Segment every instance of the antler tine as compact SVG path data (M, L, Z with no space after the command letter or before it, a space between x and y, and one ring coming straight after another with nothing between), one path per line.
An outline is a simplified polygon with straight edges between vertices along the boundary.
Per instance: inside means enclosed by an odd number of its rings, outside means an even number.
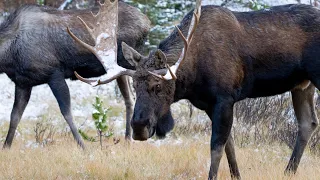
M77 16L77 17L82 23L90 34L91 36L93 32L93 29L90 28L81 17ZM91 11L91 13L92 13L92 12Z
M94 51L93 47L90 45L81 40L72 33L69 27L67 27L67 31L70 36L77 42L84 46L84 47L88 49L92 52Z
M102 80L98 80L98 83L94 86L103 85L101 84L106 84L123 75L133 76L135 72L135 71L127 69L128 70L122 71L119 73L106 79L107 80L100 81Z
M91 52L95 54L95 52L94 47L88 44L81 40L72 33L69 27L67 27L67 31L70 36L77 42L86 48ZM78 79L83 82L87 83L88 84L92 84L90 83L96 82L96 80L92 80L84 78L81 76L75 71L74 72L74 73L77 78ZM86 26L85 22L80 18L78 17L81 21ZM89 30L88 27L87 29Z
M188 42L184 35L183 34L178 26L175 26L180 36L183 40L186 45Z
M116 79L121 76L125 75L132 76L136 73L135 72L134 70L126 69L121 71L113 75L106 74L105 80L98 79L98 80L84 78L75 71L74 72L75 76L81 81L90 85L94 86L103 85L101 84L106 84Z
M108 3L106 4L110 4L113 3L109 0L105 0L104 3L104 4ZM99 2L100 4L100 1Z
M162 79L169 80L173 80L177 79L176 73L180 66L183 61L185 60L189 45L190 45L193 36L199 21L201 13L201 0L197 0L196 3L196 7L194 11L193 15L188 32L188 34L187 38L184 36L180 29L176 26L176 28L178 32L184 43L184 48L183 48L180 56L176 63L172 66L170 67L166 62L165 65L168 70L165 76L160 75L156 73L154 73L158 71L150 72L148 72L155 76Z
M166 62L164 62L167 69L168 69L171 76L174 80L177 79L176 74L175 76L175 72L174 74L170 67L168 63L167 62L167 58L165 54L163 53L162 53L164 57L164 61Z
M92 83L96 82L96 80L92 80L84 78L81 76L80 76L75 70L74 73L78 80L79 79L81 81L91 85Z
M174 72L173 72L168 64L166 64L166 68L167 68L173 80L176 80L177 78L177 77Z
M194 33L196 29L196 25L197 26L200 19L200 14L193 13L195 14L193 14L195 18L194 20L195 20L194 24L195 24L191 31L190 36L188 40L188 43L190 43L194 34Z
M105 4L102 4L99 0L98 3L100 8L99 11L95 14L93 14L92 10L91 13L93 16L93 17L97 18L95 17L99 16L101 10Z
M177 66L178 66L177 69L178 69L181 63L185 58L186 57L186 53L188 50L188 48L192 40L193 35L196 29L197 24L198 24L199 19L200 15L199 17L196 13L193 13L194 20L195 22L194 21L194 25L191 30L191 32L190 30L187 38L185 38L185 37L179 28L177 26L177 29L181 38L183 39L184 43L184 48L182 53L181 56L177 62L178 63ZM181 61L180 59L181 57ZM169 70L170 72L170 69Z
M114 4L109 0L107 0L103 3L100 2L102 1L98 1L98 3L101 9L102 8L104 7L102 6L108 6ZM94 14L91 12L94 17L96 17L100 14L100 10L96 13L98 14Z
M184 41L184 47L182 51L181 55L176 64L174 64L178 67L176 68L177 70L180 66L181 62L185 59L188 48L191 42L195 31L198 24L201 12L201 0L197 0L196 5L196 7L194 11L196 11L197 12L193 12L193 19L192 17L191 23L189 29L187 38L186 39L180 30L178 31L180 35L180 36Z
M102 4L99 0L98 3L100 7L104 5L105 4ZM104 1L107 2L107 1L108 0Z
M167 80L163 77L165 76L163 76L151 71L149 71L147 72L154 76L160 79Z
M161 51L159 52L162 54L164 61L165 66L169 71L170 74L173 79L176 79L176 76L171 69L167 62L167 58L165 54ZM163 76L151 71L148 71L150 74L156 77L161 79L165 80L167 79Z

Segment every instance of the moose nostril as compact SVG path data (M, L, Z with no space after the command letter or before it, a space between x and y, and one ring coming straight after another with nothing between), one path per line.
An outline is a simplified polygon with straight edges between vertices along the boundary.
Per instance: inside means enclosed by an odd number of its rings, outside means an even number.
M144 119L144 120L141 119L137 120L133 119L131 122L132 129L133 128L143 128L147 126L149 122L148 119Z

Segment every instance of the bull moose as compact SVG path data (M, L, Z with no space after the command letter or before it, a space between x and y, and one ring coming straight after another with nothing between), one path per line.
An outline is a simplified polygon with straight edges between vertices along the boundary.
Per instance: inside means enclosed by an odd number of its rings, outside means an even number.
M61 112L68 124L77 143L82 147L85 147L73 122L71 110L69 89L65 81L66 78L77 79L73 72L76 71L84 77L94 77L103 75L107 72L104 67L92 52L78 44L71 38L67 32L67 27L83 40L89 44L94 44L95 42L81 22L77 17L78 16L94 25L95 19L108 16L109 11L108 6L110 2L106 1L107 5L101 6L101 10L97 16L93 15L90 10L72 10L60 11L51 7L32 5L25 5L19 8L10 15L0 26L0 72L5 73L15 84L15 98L10 121L10 127L4 144L4 148L11 146L15 131L29 100L33 85L48 84L58 102ZM119 42L123 41L139 49L141 48L143 44L150 27L150 22L148 18L137 9L122 2L119 2L119 25L116 35ZM126 133L126 137L130 138L130 120L133 109L133 101L129 89L127 76L117 77L118 84L125 101L127 122ZM118 52L116 58L118 63L124 67L129 68L134 68L124 59L121 48L118 48ZM92 10L97 13L97 8ZM114 66L111 64L105 66Z
M251 12L234 12L222 7L209 5L201 7L197 1L198 6L194 12L192 11L185 16L178 27L166 38L159 45L157 50L153 51L147 56L143 56L131 47L124 43L122 45L124 56L131 65L135 66L135 70L120 71L119 75L126 74L132 76L137 98L131 123L134 140L146 140L155 134L162 137L173 128L174 124L170 109L171 104L181 99L187 99L196 107L205 111L212 121L211 150L211 164L209 174L209 179L216 179L223 149L232 147L232 141L230 133L233 121L233 109L235 102L248 98L269 96L291 91L293 105L299 128L297 140L285 173L296 173L303 152L311 135L319 123L316 113L313 99L315 88L320 89L320 10L308 5L290 5L276 6L268 9ZM234 155L231 160L231 175L236 178L240 178Z

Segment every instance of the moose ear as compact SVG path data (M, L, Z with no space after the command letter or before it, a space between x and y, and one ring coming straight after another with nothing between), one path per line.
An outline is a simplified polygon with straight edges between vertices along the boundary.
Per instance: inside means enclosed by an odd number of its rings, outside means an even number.
M132 66L137 66L139 62L142 57L142 55L135 50L124 42L122 42L122 51L125 58Z
M160 67L164 66L167 62L167 59L165 54L159 49L158 50L157 49L155 53L156 61L156 65L160 66Z

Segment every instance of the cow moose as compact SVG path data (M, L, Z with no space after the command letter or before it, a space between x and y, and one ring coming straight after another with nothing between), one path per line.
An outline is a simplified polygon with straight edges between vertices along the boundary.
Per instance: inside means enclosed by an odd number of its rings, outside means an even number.
M84 148L82 140L73 122L71 110L69 89L65 81L66 78L77 79L74 73L75 70L84 77L96 77L107 73L104 67L92 52L80 45L71 38L67 31L67 26L76 35L89 44L94 44L95 42L92 36L88 32L78 17L89 22L95 22L95 18L99 18L99 16L94 16L90 10L68 10L62 11L46 6L28 5L24 5L12 13L0 26L0 72L5 73L15 84L15 98L10 121L10 127L3 147L8 148L11 146L17 126L28 103L33 86L47 83L56 98L59 105L61 113L67 122L75 139L80 146ZM150 27L150 22L148 18L137 9L122 2L119 2L119 13L119 27L116 33L119 42L123 41L141 50ZM133 101L130 92L127 76L122 76L117 78L118 85L125 101L126 109L126 138L131 138L130 121L133 109ZM116 59L117 63L127 68L134 68L124 59L121 48L118 48ZM105 16L108 16L108 8L105 8L104 12L98 12ZM98 9L91 10L96 13Z
M268 9L251 12L234 12L222 7L209 5L201 8L199 1L194 16L192 11L185 16L178 27L165 39L160 43L157 50L153 51L147 56L143 56L127 44L122 43L123 55L131 65L135 66L135 70L126 70L125 74L132 76L137 98L131 123L133 130L133 140L146 140L155 134L162 137L173 128L174 124L170 109L171 104L181 99L187 99L196 107L205 111L212 121L211 150L211 164L209 174L209 179L216 179L223 149L227 148L232 140L230 134L233 121L233 109L235 102L248 98L269 96L291 91L293 104L298 126L298 137L291 157L285 172L290 174L296 172L303 152L311 135L319 123L316 115L313 96L316 88L320 90L320 10L308 5L286 5L272 7ZM236 178L241 178L234 158L231 164L231 175Z

